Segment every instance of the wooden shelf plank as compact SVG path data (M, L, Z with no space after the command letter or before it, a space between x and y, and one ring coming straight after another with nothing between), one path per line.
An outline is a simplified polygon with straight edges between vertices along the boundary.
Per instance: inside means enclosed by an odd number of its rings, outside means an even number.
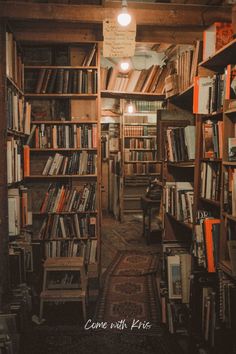
M98 97L98 94L83 94L85 93L79 94L74 93L60 94L54 93L50 94L46 93L46 94L27 93L25 95L26 98L56 98L60 99L67 98L87 98L89 99L94 98L94 99Z
M190 161L176 162L172 162L168 161L167 164L172 167L183 168L194 168L195 166L194 161Z
M223 165L228 166L236 166L236 161L223 161Z
M16 91L21 95L19 96L23 96L24 94L23 90L20 88L18 86L14 81L15 80L12 80L8 75L7 78L7 82L13 86Z
M12 129L7 129L7 134L18 137L25 138L29 136L29 135L24 133L24 132L17 131Z
M153 93L134 92L128 92L112 91L102 90L101 93L101 97L114 98L131 98L136 99L134 98L146 100L144 99L153 100L165 100L165 95Z
M23 177L27 180L30 179L34 180L35 179L53 179L70 178L97 178L97 175L93 174L89 174L91 175L55 175L51 176L35 175L27 176Z
M235 64L236 62L236 39L235 39L229 43L219 50L211 57L201 62L199 65L216 71L221 71L229 64Z
M236 114L236 107L234 108L229 109L224 112L226 115L232 115Z
M213 200L201 197L200 196L199 200L205 203L211 204L212 205L216 207L220 207L220 202L218 201Z
M67 65L63 66L59 65L60 66L54 65L27 65L23 68L27 70L36 69L72 69L70 70L76 69L80 69L87 70L89 69L96 70L99 68L96 66L71 66Z
M156 139L156 136L154 135L145 135L147 136L143 135L137 135L135 136L124 136L125 139L129 138L127 139L134 138L139 138L144 139L142 138L151 139Z
M132 164L135 163L146 163L155 164L159 162L157 161L140 161L136 160L138 161L125 161L123 162L127 164L132 163Z
M30 148L30 152L44 152L63 151L61 152L66 151L64 152L69 151L97 151L97 148Z
M200 161L204 162L208 162L221 163L222 161L222 159L220 158L201 158Z
M41 211L36 212L32 212L33 215L39 216L52 215L67 215L82 214L86 215L87 214L96 214L99 212L96 210L92 211L90 210L88 211L68 211L52 212L39 212Z
M68 121L54 120L47 121L43 120L31 121L31 124L46 124L61 125L78 124L96 124L99 122L96 120L91 120L91 121L80 119L82 120L72 120Z

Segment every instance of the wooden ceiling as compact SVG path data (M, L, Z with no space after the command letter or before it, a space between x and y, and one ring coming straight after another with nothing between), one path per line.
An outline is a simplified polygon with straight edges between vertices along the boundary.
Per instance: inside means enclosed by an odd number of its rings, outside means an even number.
M35 40L40 41L77 42L82 40L93 41L102 41L102 24L104 19L111 18L116 18L121 6L121 1L103 0L48 0L6 1L0 1L0 17L9 19L13 24L15 30L19 40L26 41ZM136 21L137 25L137 31L136 42L162 43L183 44L192 44L196 39L201 39L203 30L214 22L218 21L227 22L231 21L232 12L231 6L222 3L223 0L174 0L158 2L144 1L134 1L128 0L128 7L129 11Z

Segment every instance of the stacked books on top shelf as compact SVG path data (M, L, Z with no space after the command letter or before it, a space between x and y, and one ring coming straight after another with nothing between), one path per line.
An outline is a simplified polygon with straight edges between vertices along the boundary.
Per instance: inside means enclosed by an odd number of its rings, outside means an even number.
M43 149L72 148L78 149L83 148L97 148L97 124L67 124L58 125L48 124L38 124L40 125L33 124L30 135L27 142L28 145L32 145L33 147Z
M179 53L174 61L175 73L166 77L165 82L165 90L167 98L182 92L187 89L192 85L194 77L197 75L197 70L198 64L201 60L202 54L202 45L201 41L197 41L195 47L192 46L186 49L181 48L181 46L178 46Z
M166 152L167 156L166 156L168 161L173 162L186 161L195 159L195 126L187 126L185 127L171 127L166 130Z
M123 92L136 92L149 93L164 94L164 88L165 78L169 73L169 69L165 66L161 67L157 65L152 65L149 69L137 70L136 69L132 70L127 74L120 73L118 67L101 68L101 86L102 90L114 91Z
M166 182L164 190L164 196L165 212L173 216L179 221L186 223L193 223L193 187L192 183L188 182Z
M55 69L44 69L33 69L35 71L27 70L25 74L25 90L27 93L46 94L97 94L97 70L89 69L65 69L61 68Z
M24 47L24 60L27 70L27 66L84 66L92 66L96 65L96 55L97 45L88 43L83 44L71 45L46 45L30 46L30 44Z
M202 128L203 134L203 157L206 158L212 159L217 158L222 158L223 146L223 121L219 121L217 122L209 120L203 122Z
M157 155L156 151L147 151L149 152L141 151L130 151L129 149L125 149L124 154L124 156L125 162L132 161L150 161L148 162L156 161L156 155Z
M16 41L15 41L12 33L10 32L6 32L6 73L7 77L11 79L16 84L18 88L22 90L23 88L23 67L22 56L19 50L18 49Z
M31 133L30 132L30 127L31 109L31 105L29 102L25 101L23 97L20 97L18 93L13 88L9 86L7 90L7 128L15 131L20 132L27 134Z

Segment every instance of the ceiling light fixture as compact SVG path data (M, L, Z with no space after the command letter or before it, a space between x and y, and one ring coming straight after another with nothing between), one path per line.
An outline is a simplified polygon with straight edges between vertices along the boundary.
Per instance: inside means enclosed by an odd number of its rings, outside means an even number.
M119 64L120 71L123 73L127 73L130 69L130 63L129 61L124 59L125 60L122 60Z
M121 13L118 15L117 20L120 25L124 27L128 26L130 24L131 20L131 15L128 13L127 8L128 4L127 6L127 2L126 0L122 0L122 6Z

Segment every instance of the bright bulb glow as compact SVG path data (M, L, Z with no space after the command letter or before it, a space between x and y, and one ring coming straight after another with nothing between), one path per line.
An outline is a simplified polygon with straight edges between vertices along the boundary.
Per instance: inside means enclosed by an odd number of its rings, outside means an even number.
M129 105L128 103L127 110L128 113L133 113L134 111L134 107L132 103L130 103Z
M118 16L117 18L118 22L120 25L125 27L129 25L131 21L131 17L130 14L127 13L127 10L125 6L124 8L123 6L122 11Z
M127 72L129 70L130 66L129 62L124 62L126 61L120 63L120 70L123 72Z

